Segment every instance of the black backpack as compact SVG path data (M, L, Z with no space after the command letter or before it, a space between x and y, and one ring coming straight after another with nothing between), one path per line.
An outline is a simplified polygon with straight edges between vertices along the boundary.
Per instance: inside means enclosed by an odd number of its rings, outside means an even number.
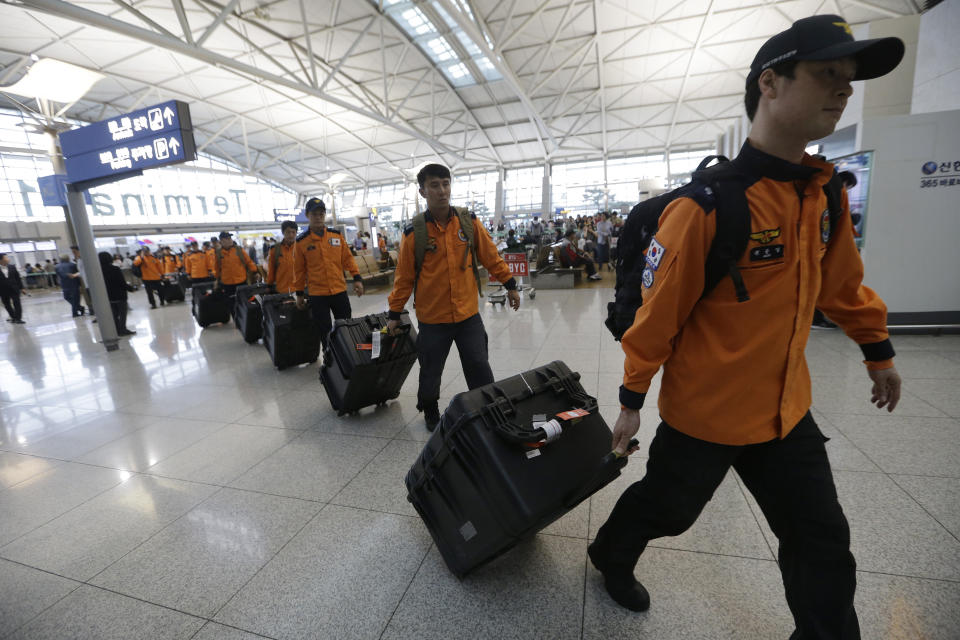
M644 254L657 230L660 217L667 206L678 198L688 196L699 190L714 199L717 230L706 259L703 298L728 274L733 280L738 302L747 302L750 298L736 264L746 248L751 231L751 219L745 192L747 177L738 169L736 161L730 162L725 156L713 155L705 158L693 173L690 183L640 203L631 210L620 234L617 247L615 299L607 305L606 326L618 342L634 322L636 312L642 304L642 276L645 265ZM827 196L831 232L842 210L841 197L842 183L835 174L823 188ZM707 167L715 159L717 164Z

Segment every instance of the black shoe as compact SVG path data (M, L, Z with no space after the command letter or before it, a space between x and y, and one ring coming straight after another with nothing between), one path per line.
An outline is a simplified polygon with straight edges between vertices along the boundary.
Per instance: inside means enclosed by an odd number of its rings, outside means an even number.
M15 324L25 324L25 321L24 321L20 319L19 319L11 321Z
M137 331L130 330L126 330L126 329L119 332L118 333L119 336L126 336L135 335Z
M437 401L432 402L423 407L425 425L428 431L433 432L440 420L440 416Z
M157 309L157 305L155 304L153 304L149 307L152 309Z
M649 594L642 584L633 577L632 569L619 568L606 564L602 558L596 540L588 546L588 555L595 568L603 574L605 589L612 599L620 605L632 611L639 612L646 611L650 605Z
M15 321L11 318L9 318L5 321L13 323Z

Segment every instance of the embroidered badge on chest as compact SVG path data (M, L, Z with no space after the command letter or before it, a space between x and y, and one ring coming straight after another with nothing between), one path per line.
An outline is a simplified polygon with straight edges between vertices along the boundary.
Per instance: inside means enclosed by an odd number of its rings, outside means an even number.
M653 285L654 281L654 275L653 271L651 267L644 268L642 275L642 280L644 288L649 288Z
M664 246L658 242L654 237L651 241L646 254L646 262L650 269L654 271L658 269L666 250ZM651 274L651 283L652 281L652 272Z
M462 228L458 230L458 237L461 242L467 242L467 238Z
M426 250L433 252L437 250L437 244L435 238L429 236L427 240Z
M340 246L341 244L341 239L336 237L333 237L329 239L329 244L332 246Z
M781 233L781 229L779 228L757 231L750 234L750 239L757 242L762 245L765 245L780 237Z
M831 225L829 212L829 208L824 210L821 216L820 226L821 234L821 241L825 244L829 241L831 233Z

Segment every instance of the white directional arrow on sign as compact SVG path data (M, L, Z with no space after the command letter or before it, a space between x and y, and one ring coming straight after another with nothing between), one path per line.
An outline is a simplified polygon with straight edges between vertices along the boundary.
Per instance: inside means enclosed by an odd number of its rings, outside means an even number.
M168 106L164 109L163 114L164 117L167 121L168 125L172 125L175 114L171 108Z
M175 138L171 137L169 140L169 147L173 155L178 155L178 150L181 145L179 141Z

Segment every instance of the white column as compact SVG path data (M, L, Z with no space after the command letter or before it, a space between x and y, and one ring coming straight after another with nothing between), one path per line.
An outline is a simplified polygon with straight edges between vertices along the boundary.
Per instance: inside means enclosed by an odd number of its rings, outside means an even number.
M93 232L88 219L82 192L74 189L70 184L67 190L68 214L73 226L83 262L85 275L88 281L84 283L90 293L92 306L98 319L97 326L101 336L101 340L107 351L116 351L119 347L117 329L115 325L102 271L95 245Z
M542 215L544 220L553 220L551 185L551 167L550 163L544 163L544 172L542 184Z
M494 224L497 225L501 222L504 212L504 181L505 171L502 166L498 170L498 180L496 186L496 190L494 214Z

